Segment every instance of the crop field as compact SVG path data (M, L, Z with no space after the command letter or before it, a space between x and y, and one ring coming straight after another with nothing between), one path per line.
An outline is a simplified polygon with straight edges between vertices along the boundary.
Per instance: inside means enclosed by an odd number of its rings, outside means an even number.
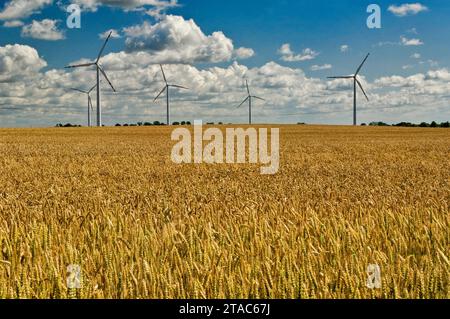
M450 130L440 129L298 126L279 126L280 130L280 169L277 175L260 175L260 164L178 165L171 162L171 127L141 127L90 129L0 129L0 298L450 298ZM381 272L381 289L368 289L366 268L372 264L379 265ZM79 289L67 287L68 265L80 265L81 285Z

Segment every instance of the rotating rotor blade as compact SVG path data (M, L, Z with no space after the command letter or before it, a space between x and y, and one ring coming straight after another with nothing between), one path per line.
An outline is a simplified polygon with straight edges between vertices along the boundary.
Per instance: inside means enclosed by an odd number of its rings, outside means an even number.
M358 75L361 69L365 63L368 58L370 54L369 52L361 64L358 68L355 74L355 76Z
M350 79L355 77L353 76L335 76L331 77L326 77L329 79Z
M107 43L109 40L112 34L112 32L111 30L103 45L99 53L97 58L96 63L98 63L105 48Z
M116 92L116 91L112 84L108 78L106 74L103 69L99 66L98 67L99 69L109 84L114 92Z
M87 92L88 94L92 92L92 90L94 90L97 86L97 84L96 84Z
M71 88L71 90L86 94L88 93L88 92L78 89L74 88Z
M267 101L264 99L256 96L252 96L252 98L258 99L263 101Z
M160 66L163 76L165 82L167 85L167 81L166 77L162 64L160 64Z
M189 90L189 88L178 85L170 85L168 86L173 87L183 89Z
M250 94L249 85L248 84L248 80L246 80L246 86L248 94L249 96Z
M72 68L83 67L87 67L95 65L95 63L87 63L85 64L71 65L64 67L67 68Z
M369 100L369 99L365 91L364 90L362 85L356 77L355 80L365 96L367 100L368 102Z
M167 88L167 86L165 86L162 90L156 97L153 102L157 102L156 101L163 93Z
M88 94L88 103L91 110L92 113L94 111L93 108L92 100L90 96Z
M240 108L246 101L247 103L247 101L250 97L249 96L236 108Z

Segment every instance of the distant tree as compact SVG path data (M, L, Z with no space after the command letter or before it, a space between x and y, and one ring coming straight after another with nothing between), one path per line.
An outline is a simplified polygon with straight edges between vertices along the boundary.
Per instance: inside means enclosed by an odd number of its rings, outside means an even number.
M137 123L138 126L142 126L144 124L141 122L137 122Z
M149 122L145 122L144 125L145 126L151 126L153 125Z
M443 128L450 128L450 122L446 121L448 122L441 123L440 127L441 126Z
M186 121L181 121L181 125L186 125Z
M131 124L128 126L132 127L136 127L138 125L136 124Z
M117 127L120 127L122 125L118 123L114 125Z
M388 124L380 121L381 122L372 122L368 125L371 126L389 126Z
M434 120L430 125L430 127L435 128L439 127L438 126L438 125Z
M174 123L171 125L177 126L181 124L178 122L172 122Z
M191 125L191 123L192 122L188 121L187 120L186 125Z
M408 122L401 122L397 124L395 124L395 126L400 127L415 127L416 125L412 123Z
M361 126L367 126L367 124L366 123L362 123Z
M431 125L427 124L429 123L423 122L418 126L421 127L428 127Z
M127 127L130 125L126 123L122 126Z
M153 124L154 125L158 126L162 124L158 121L154 121Z
M208 122L207 125L214 125L214 122Z
M218 122L218 125L223 125L223 122Z
M297 125L306 125L306 123L302 122L298 122Z

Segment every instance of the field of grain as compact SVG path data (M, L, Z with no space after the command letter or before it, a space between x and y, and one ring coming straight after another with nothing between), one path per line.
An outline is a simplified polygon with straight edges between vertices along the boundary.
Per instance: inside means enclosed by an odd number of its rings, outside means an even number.
M279 174L272 176L259 175L259 165L176 165L171 162L171 128L37 129L1 129L0 137L0 298L450 298L450 130L430 129L280 126L281 161ZM66 283L70 263L80 265L82 272L82 289L68 289ZM382 289L368 289L366 269L370 263L381 267Z

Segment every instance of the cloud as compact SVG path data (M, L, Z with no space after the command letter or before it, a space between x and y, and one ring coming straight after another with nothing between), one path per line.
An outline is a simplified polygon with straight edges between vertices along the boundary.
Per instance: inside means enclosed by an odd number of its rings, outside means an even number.
M287 43L282 45L278 52L281 56L281 60L288 62L295 62L311 60L315 59L319 54L319 53L309 48L304 49L301 54L295 54L292 50L289 43Z
M126 37L126 49L127 53L145 52L149 54L156 63L197 63L201 62L210 63L215 63L229 61L234 57L239 58L248 58L254 54L253 50L245 48L240 48L235 50L232 40L228 38L220 31L214 32L210 35L205 35L198 25L192 19L187 20L179 16L167 15L155 24L151 24L146 21L142 24L122 29Z
M247 120L247 109L235 109L246 95L243 78L248 78L253 93L266 99L265 103L256 102L254 117L259 122L303 121L310 123L352 123L352 81L341 80L331 81L309 76L300 68L282 66L274 61L251 68L234 61L227 67L210 66L203 68L186 64L170 64L165 66L166 76L170 82L189 87L188 91L172 90L173 121L201 119L205 121L243 123ZM3 114L0 118L1 125L53 125L62 121L86 125L85 96L67 90L72 87L83 89L90 88L95 82L95 72L88 68L69 70L65 69L42 71L46 65L35 49L25 46L16 46L21 50L10 47L0 47L0 97L0 106L17 106L21 110ZM450 91L450 72L445 68L405 77L393 75L368 81L362 76L361 80L370 98L370 103L360 98L358 106L361 121L384 120L389 122L435 120L443 119L448 113L447 96ZM118 123L161 120L165 119L165 100L151 103L162 87L162 76L152 54L144 51L124 52L106 54L101 64L119 93L113 93L106 83L102 83L102 97L103 115L106 126Z
M18 20L10 20L12 21L8 21L4 22L3 26L7 28L20 27L24 25L24 23L22 21Z
M318 71L330 69L332 68L332 65L330 64L326 64L322 65L315 65L311 66L311 70L314 71Z
M44 40L53 41L61 40L65 38L63 32L59 30L57 25L59 21L57 20L46 19L39 21L33 20L31 24L23 26L21 35L24 37L28 37L36 39Z
M19 19L26 18L38 12L44 7L53 3L53 0L11 0L8 2L6 2L2 11L0 11L0 20L15 20Z
M410 39L407 38L403 36L401 36L401 45L406 46L420 46L425 44L419 39L414 38Z
M254 50L250 48L240 47L234 51L234 56L238 59L247 59L253 57L255 54Z
M415 38L410 39L404 36L401 36L399 42L387 41L382 42L378 42L375 46L380 46L378 47L387 46L419 46L424 45L424 42L422 40Z
M341 45L340 47L340 51L343 53L348 52L350 48L349 45L343 44L345 45Z
M170 0L169 2L161 3L162 4L156 6L151 9L147 10L146 13L147 15L151 16L156 19L162 19L165 15L167 10L171 8L177 7L179 6L177 2L177 0Z
M14 45L7 45L0 48L0 82L12 82L16 80L20 80L22 78L31 78L39 72L43 68L47 66L47 63L41 58L36 50L29 46L16 44Z
M111 31L111 38L114 39L120 38L122 37L118 31L114 29L111 29L99 34L100 39L106 39L110 33Z
M177 0L113 0L73 0L73 3L80 5L84 10L96 11L100 6L118 7L127 10L142 10L145 8L150 6L153 7L152 11L159 14L166 9L178 6ZM149 11L146 12L150 14Z
M415 53L410 56L410 57L414 59L420 59L421 58L421 54L417 53Z
M389 6L388 11L399 17L404 17L410 15L415 15L421 12L428 11L427 7L419 3L407 3L399 6L393 5Z
M414 66L412 65L403 65L402 68L404 70L406 70L414 68Z

